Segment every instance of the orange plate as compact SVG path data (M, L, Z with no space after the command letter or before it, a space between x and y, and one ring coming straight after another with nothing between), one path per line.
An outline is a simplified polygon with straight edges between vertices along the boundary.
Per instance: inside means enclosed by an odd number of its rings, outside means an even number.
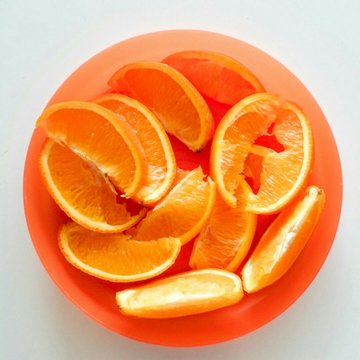
M277 283L257 293L245 296L239 304L204 314L168 320L152 320L127 317L119 313L115 300L115 292L130 285L111 284L89 276L72 267L62 256L57 245L56 237L59 226L65 220L65 216L54 203L43 186L38 169L38 157L46 135L40 130L35 130L29 146L25 165L23 187L26 218L32 241L43 264L52 279L67 297L83 311L102 325L122 335L145 342L170 346L196 346L217 343L241 336L263 326L283 312L300 296L313 280L324 262L333 242L339 220L342 198L342 175L336 144L323 113L310 93L298 79L281 64L265 53L239 40L215 33L187 30L174 30L147 34L124 41L103 51L89 60L73 73L62 85L51 99L49 104L66 100L89 100L109 91L107 81L118 68L126 63L141 60L160 60L175 52L194 49L220 52L236 58L251 69L270 92L277 93L299 104L311 120L314 131L316 156L311 182L326 190L327 202L321 220L303 252L289 272ZM179 165L185 168L193 168L200 163L207 172L208 147L200 154L193 153L177 140L171 138ZM192 242L183 248L180 258L167 274L186 269ZM223 105L212 103L208 100L217 120L226 109ZM266 223L266 218L261 220L260 224ZM263 232L261 227L257 233Z

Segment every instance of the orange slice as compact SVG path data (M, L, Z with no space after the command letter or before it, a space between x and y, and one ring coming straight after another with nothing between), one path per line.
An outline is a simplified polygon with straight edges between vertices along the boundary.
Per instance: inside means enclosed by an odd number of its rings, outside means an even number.
M124 95L116 94L108 94L95 100L96 103L114 112L124 120L130 124L139 139L144 151L148 166L148 170L146 179L142 188L140 188L134 197L135 200L144 205L152 204L156 202L166 194L170 189L176 174L176 166L175 157L168 137L162 125L152 112L139 102Z
M46 131L48 136L57 142L65 144L77 154L97 167L100 171L108 176L109 180L128 197L132 197L143 184L147 169L144 153L139 141L129 125L123 120L118 118L113 112L97 104L79 101L69 101L52 105L45 110L37 121L37 126L43 127Z
M140 101L148 107L160 120L168 132L176 137L194 151L198 151L205 147L212 135L213 131L214 123L212 115L205 101L196 89L180 72L165 64L154 62L137 62L123 67L114 74L109 81L109 85L113 90L124 93Z
M175 177L174 184L176 185L190 173L190 170L186 170L179 168L177 168L176 176Z
M231 208L222 200L220 196L217 196L214 208L208 220L195 241L189 264L191 268L195 269L214 268L224 269L230 271L236 270L248 252L254 236L256 228L256 215L244 211L244 207L241 203L235 208Z
M67 147L56 143L52 140L48 139L45 144L40 156L40 167L41 173L48 191L60 208L71 218L76 222L89 229L100 232L121 232L133 226L144 216L146 211L142 210L136 215L132 215L128 212L125 204L119 204L117 201L117 195L112 189L107 180L99 170L90 163L78 156Z
M243 286L246 292L252 293L272 284L284 275L289 269L298 257L311 235L319 219L325 203L325 196L324 191L315 186L311 186L306 189L297 202L293 204L282 212L269 227L260 240L253 253L245 265L242 271Z
M165 238L152 241L139 241L133 240L130 236L122 234L100 234L88 230L75 223L69 223L62 226L59 232L59 247L66 259L74 266L80 270L88 274L101 279L113 282L130 282L148 279L158 275L170 267L175 261L181 247L180 239Z
M231 305L239 302L243 296L243 292L240 277L234 274L223 270L211 269L191 271L162 279L137 288L124 290L116 293L116 301L120 309L124 314L129 315L146 318L172 318L202 313L207 312Z
M198 234L208 218L214 206L216 190L214 182L209 177L205 182L203 173L200 167L193 170L186 175L153 210L149 211L146 217L139 224L137 228L136 238L140 240L151 240L163 237L173 237L180 238L183 244L189 241Z
M277 96L264 93L260 93L247 97L231 108L221 121L215 133L212 145L210 160L210 167L212 176L223 199L232 207L236 207L237 201L235 194L236 189L241 185L246 197L246 211L262 214L268 214L278 212L290 202L299 192L306 182L311 168L313 156L313 140L311 126L303 112L293 103L283 100ZM260 172L259 187L257 191L253 191L245 180L246 167L255 164L254 168L260 168L256 173ZM275 137L279 144L276 150L256 143L260 138Z
M265 90L261 83L251 71L235 59L219 53L203 51L183 51L171 55L164 59L163 62L173 67L183 74L201 93L210 98L219 102L232 106L245 97L258 92L264 92Z

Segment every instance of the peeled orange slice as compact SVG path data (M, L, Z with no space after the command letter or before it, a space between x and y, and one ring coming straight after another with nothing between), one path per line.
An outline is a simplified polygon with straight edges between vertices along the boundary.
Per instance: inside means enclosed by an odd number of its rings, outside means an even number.
M214 208L207 222L196 239L193 248L189 264L193 269L216 268L224 269L230 271L235 271L247 254L253 239L256 228L256 215L244 211L243 203L240 203L236 208L232 208L223 201L220 196L217 196Z
M52 140L48 139L40 155L40 170L49 193L64 212L76 222L89 229L100 232L121 232L133 226L144 216L146 211L142 210L136 215L132 215L128 212L125 204L119 204L117 201L117 195L112 189L104 175L94 166L77 155L67 147L56 143Z
M246 198L246 211L262 214L276 213L286 206L299 192L305 185L311 168L313 156L313 139L310 123L302 111L294 104L284 100L277 96L264 93L260 93L245 98L228 111L220 123L215 133L212 145L210 161L211 174L223 199L232 207L236 207L237 201L235 194L236 189L241 186ZM259 188L255 191L247 184L245 177L248 167L258 168L252 173L259 173ZM260 142L264 138L273 137L279 143L276 150L266 146Z
M124 95L116 94L107 94L95 100L96 103L114 112L123 119L128 122L135 132L143 148L148 165L148 172L143 187L138 190L134 197L134 199L142 204L147 205L155 203L169 191L174 181L176 173L176 166L175 157L168 137L162 125L152 112L139 102Z
M120 309L124 314L129 315L146 318L172 318L202 313L207 312L231 305L239 302L243 296L243 292L240 278L236 275L226 271L214 269L205 269L207 270L192 271L184 273L158 280L143 286L118 292L116 295L116 301Z
M260 82L252 72L238 61L228 56L218 53L203 51L183 51L171 55L165 58L163 62L173 67L183 74L201 93L212 99L224 104L233 105L245 97L258 92L265 92L264 88Z
M181 247L181 243L179 239L169 238L165 238L152 241L136 241L130 238L130 236L122 234L100 234L88 230L75 223L69 223L62 226L59 233L59 243L60 249L67 260L78 269L95 277L112 282L130 282L148 279L158 275L170 267L175 261Z
M138 100L147 106L155 114L165 127L166 131L173 135L189 147L192 151L198 151L205 147L212 135L213 131L214 123L212 115L205 101L196 89L180 72L165 64L154 62L138 62L121 67L111 78L109 82L110 87L115 91L124 93Z
M50 138L59 143L63 143L84 159L90 162L108 177L110 181L128 197L132 197L143 184L147 171L147 166L141 144L129 125L123 120L118 118L113 112L97 104L79 101L70 101L55 104L47 108L38 119L37 126L43 127Z
M216 190L214 182L209 178L204 181L204 175L200 167L199 167L186 175L168 194L155 208L148 212L147 216L138 224L137 230L135 238L141 240L151 240L163 237L175 237L180 239L183 244L189 241L198 234L208 218L214 206Z
M244 290L249 293L255 292L267 286L272 284L284 275L296 260L307 242L317 224L325 203L325 196L324 191L315 186L311 186L306 189L297 202L293 204L278 215L278 216L265 232L250 258L245 265L241 273L243 281Z
M176 185L190 173L190 170L185 170L178 167L177 170L175 178L174 185Z

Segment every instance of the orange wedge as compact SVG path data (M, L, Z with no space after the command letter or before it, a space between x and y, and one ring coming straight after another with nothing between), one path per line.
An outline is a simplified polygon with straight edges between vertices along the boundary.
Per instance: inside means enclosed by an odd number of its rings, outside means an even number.
M274 221L263 235L253 253L245 265L241 273L243 281L244 290L250 294L272 284L284 275L289 269L298 257L311 235L319 219L325 203L325 196L324 191L315 186L311 186L306 189L297 202L284 210Z
M146 211L142 210L136 215L132 215L128 212L125 204L119 204L117 201L117 195L112 189L104 175L94 166L77 155L67 147L56 143L52 140L48 139L45 144L40 156L40 167L41 173L48 191L60 208L71 218L76 222L91 230L99 232L121 232L133 226L144 216Z
M175 157L168 137L162 125L152 112L139 102L124 95L116 94L108 94L95 100L96 103L114 112L123 119L128 122L135 132L143 148L148 165L148 172L143 187L139 189L133 199L144 205L154 204L168 192L173 184L176 173L176 166Z
M163 62L173 67L183 74L199 91L199 92L216 101L232 106L245 97L258 92L264 92L265 90L261 83L251 71L235 59L219 53L203 51L183 51L171 55L164 59Z
M190 170L186 170L179 168L177 168L176 174L174 182L174 185L176 185L190 173Z
M230 271L235 271L249 251L256 229L256 215L251 213L245 212L242 202L235 208L231 208L222 200L220 196L217 196L214 208L207 222L196 239L194 245L189 264L192 269L217 268L224 269Z
M137 241L130 238L130 236L122 234L100 234L88 230L75 223L69 223L62 226L59 232L59 247L66 259L74 266L80 270L88 274L101 279L113 282L130 282L143 280L151 278L160 274L170 267L175 261L181 247L180 239L165 238L152 241Z
M116 301L120 309L124 314L129 315L146 318L172 318L202 313L207 312L231 305L239 302L243 296L243 292L240 277L234 274L223 270L211 269L192 271L165 278L137 288L129 289L116 293Z
M246 202L245 211L261 214L269 214L278 212L293 200L306 183L312 165L313 153L313 140L311 126L303 112L293 103L283 100L277 96L264 93L260 93L247 97L231 108L221 121L215 133L212 145L210 160L210 167L212 176L224 201L232 207L236 207L237 202L235 191L240 185L245 193ZM245 177L248 172L254 174L259 173L259 188L255 191L246 182ZM258 142L264 138L273 137L279 143L277 151ZM247 167L252 167L257 171L247 171Z
M115 91L124 93L138 100L147 106L160 120L168 132L176 137L194 151L198 151L205 147L212 135L213 131L214 123L212 115L205 101L196 89L180 72L165 64L154 62L137 62L123 67L114 74L109 81L110 87Z
M59 143L65 144L73 151L84 159L90 162L108 177L110 181L128 197L132 196L142 187L147 171L147 166L141 144L129 125L123 120L118 118L113 112L97 104L79 101L69 101L52 105L45 110L37 121L37 126L43 127L50 138Z
M147 216L138 224L137 230L135 238L141 240L151 240L166 237L174 237L179 238L184 245L198 234L210 215L214 205L216 192L215 185L211 179L204 180L204 175L200 167L191 171L181 180L155 208L148 212Z

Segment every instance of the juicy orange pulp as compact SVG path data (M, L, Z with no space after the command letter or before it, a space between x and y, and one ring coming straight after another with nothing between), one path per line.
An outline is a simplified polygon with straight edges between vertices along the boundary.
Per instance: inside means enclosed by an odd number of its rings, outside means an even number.
M236 208L231 208L217 195L214 208L207 222L196 239L193 248L190 260L190 265L193 269L214 268L224 269L230 271L235 271L249 251L255 233L257 216L244 210L244 203L240 202Z
M203 149L212 136L214 125L212 115L206 103L200 94L192 84L180 72L165 64L154 62L137 62L123 67L114 74L109 81L110 87L115 91L124 93L138 100L147 106L161 121L167 132L175 136L194 152Z
M204 180L204 175L200 167L188 173L168 194L155 208L148 212L147 216L138 224L135 239L146 240L151 240L166 237L175 237L180 239L184 245L198 234L210 215L215 203L215 185L211 179Z
M80 270L91 275L107 281L118 282L130 282L144 280L159 275L172 265L177 257L181 247L181 243L179 239L169 238L164 238L151 241L137 241L132 239L129 235L121 234L101 234L93 232L83 228L75 223L71 222L62 226L59 232L59 245L62 252L65 257L69 262Z
M75 221L88 229L99 232L121 232L133 226L145 215L146 211L144 210L139 211L136 215L132 215L126 204L122 204L117 201L117 194L107 179L92 163L85 160L65 146L56 143L49 138L45 144L40 157L40 168L46 188L55 201L64 212Z
M298 193L306 182L311 168L313 156L313 141L311 127L305 116L297 106L274 95L261 93L247 97L231 108L221 121L215 133L212 145L210 163L211 173L223 198L230 206L235 207L237 202L235 194L236 189L241 186L246 198L246 211L262 214L269 214L278 212L288 204ZM256 144L257 139L267 134L269 130L283 147L284 151L278 152L268 147ZM256 194L244 179L249 172L247 167L254 168L261 166L258 192ZM256 162L255 167L250 163Z
M218 102L232 106L245 97L258 92L264 92L265 90L261 83L251 71L235 59L222 54L204 51L184 51L170 55L163 60L163 62L173 67L179 71L204 95Z
M146 160L148 164L148 172L142 188L138 190L134 197L135 200L145 205L154 204L159 200L170 190L176 174L176 168L175 157L168 137L162 125L152 112L139 102L124 95L116 94L108 94L94 100L96 103L109 109L117 114L120 118L125 120L132 128L139 139L144 151Z
M244 288L248 293L252 293L272 284L284 275L296 260L299 255L306 244L316 225L322 212L325 202L325 196L324 191L314 186L310 186L304 191L296 202L281 212L275 220L270 225L264 234L242 270L242 276Z
M126 314L146 318L171 318L184 316L206 312L234 304L240 301L243 296L243 292L240 278L236 275L226 271L214 269L206 269L204 270L192 271L155 281L143 286L132 289L128 289L117 293L116 298L117 303L121 311Z
M48 136L57 142L67 146L78 155L90 162L108 177L110 181L128 197L133 196L143 184L147 173L147 164L145 160L144 151L138 139L130 127L124 120L120 119L111 111L94 103L78 101L69 101L51 105L43 112L37 121L37 126L44 128Z

